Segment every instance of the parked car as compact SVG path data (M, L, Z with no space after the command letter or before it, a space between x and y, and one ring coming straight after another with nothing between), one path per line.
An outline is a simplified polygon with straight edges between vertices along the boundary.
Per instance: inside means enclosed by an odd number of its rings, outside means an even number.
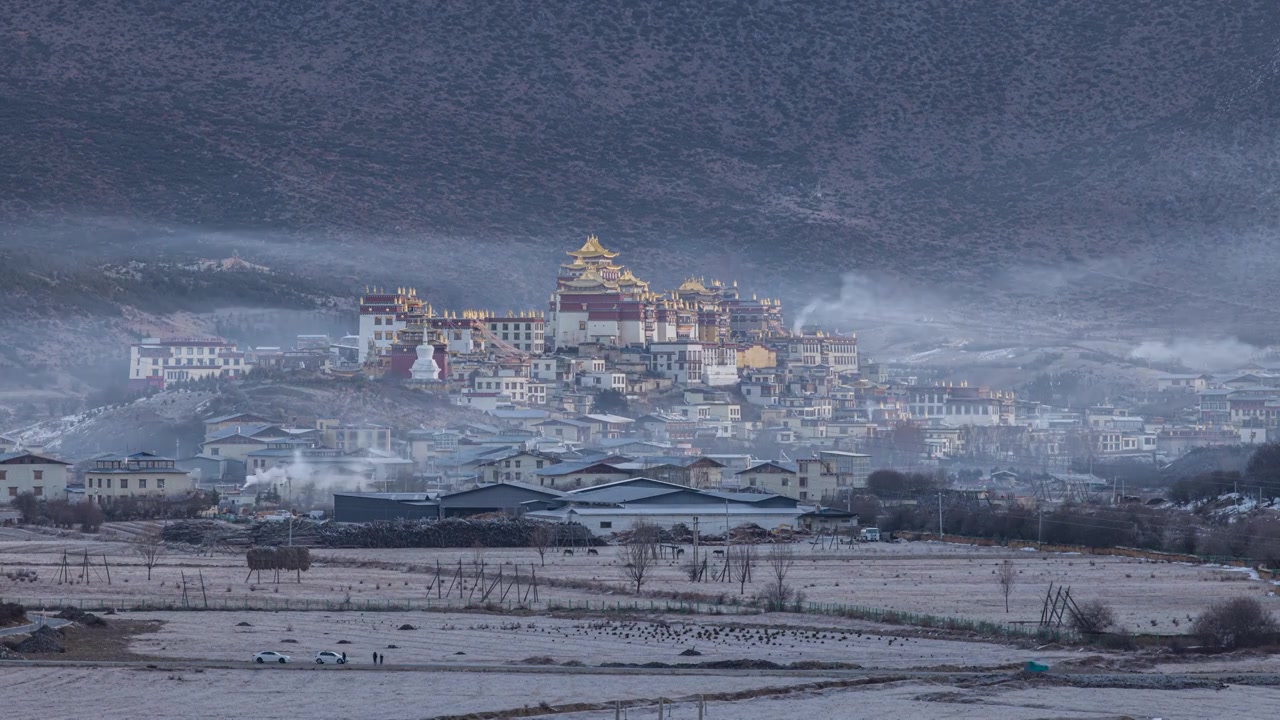
M346 664L347 660L341 653L330 651L322 651L315 654L315 664Z
M258 653L254 656L253 661L260 664L271 662L276 662L282 664L287 663L291 661L291 657L275 651L264 651Z

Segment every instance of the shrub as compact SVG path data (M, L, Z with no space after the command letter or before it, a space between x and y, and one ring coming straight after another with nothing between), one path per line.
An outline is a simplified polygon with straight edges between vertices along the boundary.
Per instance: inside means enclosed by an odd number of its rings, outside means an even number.
M4 626L24 623L26 620L25 611L22 605L14 603L0 603L0 626Z
M1111 606L1099 600L1092 600L1080 604L1072 614L1071 621L1073 629L1082 634L1095 634L1104 632L1116 624L1115 612Z
M1192 626L1192 632L1203 645L1215 649L1228 650L1266 645L1277 638L1277 624L1275 619L1257 598L1239 597L1213 604L1197 617Z

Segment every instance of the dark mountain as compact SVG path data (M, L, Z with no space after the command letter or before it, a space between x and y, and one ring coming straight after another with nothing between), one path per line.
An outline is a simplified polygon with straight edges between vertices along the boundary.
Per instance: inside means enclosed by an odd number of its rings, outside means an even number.
M1181 0L1039 2L886 0L851 3L709 1L493 3L428 1L266 3L237 0L17 0L7 4L0 81L0 211L8 221L4 245L45 242L137 256L192 229L270 234L273 252L319 274L331 257L349 277L407 283L412 272L450 300L477 302L510 292L510 302L543 301L560 251L591 231L622 250L640 275L662 282L676 280L693 262L702 273L741 278L798 304L839 287L842 270L896 281L972 308L979 299L1023 316L1088 318L1175 329L1248 327L1268 337L1277 263L1270 229L1277 215L1277 45L1280 5L1264 0L1221 3Z

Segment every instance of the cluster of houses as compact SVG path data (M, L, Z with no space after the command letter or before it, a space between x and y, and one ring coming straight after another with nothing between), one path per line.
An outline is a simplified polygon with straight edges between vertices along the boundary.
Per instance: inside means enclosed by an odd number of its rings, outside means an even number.
M120 453L101 453L75 463L46 454L39 448L24 447L15 440L0 437L0 505L12 504L19 496L28 495L40 500L62 499L77 502L93 502L104 506L125 497L178 500L191 497L197 487L194 479L188 471L179 467L174 459L143 451ZM3 519L12 519L8 514Z
M714 497L765 494L804 504L836 504L864 486L871 468L1003 467L1012 473L1069 478L1071 467L1087 460L1169 461L1198 446L1274 441L1280 407L1280 369L1252 366L1229 376L1163 375L1153 391L1163 397L1194 393L1199 402L1176 417L1143 417L1137 410L1152 398L1120 397L1104 405L1074 409L1017 398L1013 392L921 377L919 368L894 368L860 356L856 336L785 327L780 301L740 293L736 283L692 277L673 290L658 293L591 235L559 268L546 307L504 312L437 310L410 288L371 288L359 299L359 332L332 342L327 336L298 336L294 349L254 348L242 352L222 338L147 339L132 346L129 382L150 388L211 377L237 377L254 370L312 370L336 376L366 375L398 380L484 414L486 421L427 428L400 428L322 420L300 426L243 413L210 419L198 453L188 458L146 460L189 475L187 486L215 488L229 502L251 505L267 486L276 494L387 493L414 498L385 501L445 513L454 494L500 485L578 501L520 511L587 512L590 489L625 482L669 483ZM87 496L156 491L158 478L90 477L77 470ZM162 488L170 493L180 481L166 477ZM983 477L994 488L1012 478Z

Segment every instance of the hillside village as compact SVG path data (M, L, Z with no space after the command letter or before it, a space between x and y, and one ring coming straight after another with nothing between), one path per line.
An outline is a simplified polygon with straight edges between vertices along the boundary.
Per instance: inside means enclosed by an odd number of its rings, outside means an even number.
M920 377L918 366L891 367L860 355L856 336L787 325L780 301L751 295L732 281L691 277L673 291L655 291L592 235L557 269L546 307L503 312L437 309L412 288L371 288L359 298L358 331L346 336L298 335L288 347L246 347L218 337L146 338L130 345L127 383L136 393L153 394L271 380L393 385L457 408L466 421L394 426L361 417L278 417L231 407L232 411L200 418L204 435L175 456L143 437L113 452L66 458L43 452L49 433L0 438L5 496L87 499L107 509L128 497L132 513L141 505L216 496L221 512L252 513L279 507L388 518L446 514L438 499L498 483L509 487L491 511L530 510L522 504L642 479L713 495L681 499L750 509L764 497L784 497L792 510L771 522L794 527L802 513L839 507L850 514L874 469L891 468L930 476L950 493L1005 507L1039 507L1089 499L1134 500L1103 470L1121 464L1159 468L1200 447L1256 445L1274 441L1280 404L1280 369L1251 365L1226 375L1163 374L1145 394L1090 407L1060 407L1018 398L1012 391ZM1137 411L1154 405L1176 409L1169 417L1143 416ZM368 507L382 493L376 513Z

